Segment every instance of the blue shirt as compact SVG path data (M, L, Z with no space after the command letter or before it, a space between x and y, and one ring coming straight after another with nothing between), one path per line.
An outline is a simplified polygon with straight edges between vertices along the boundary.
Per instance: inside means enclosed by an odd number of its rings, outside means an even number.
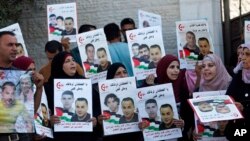
M126 43L120 42L116 42L118 43L112 43L108 45L110 46L108 46L112 62L112 63L119 62L124 64L128 72L128 74L129 76L133 76L132 66L131 62L130 57L128 46L128 44Z

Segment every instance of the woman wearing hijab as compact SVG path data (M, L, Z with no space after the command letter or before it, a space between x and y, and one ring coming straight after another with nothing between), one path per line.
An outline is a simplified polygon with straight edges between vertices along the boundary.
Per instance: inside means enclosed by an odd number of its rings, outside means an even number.
M227 89L230 83L232 78L231 77L227 71L223 63L220 58L217 55L213 54L209 54L205 56L204 57L202 61L201 67L197 66L200 70L197 71L198 80L197 83L198 88L196 90L200 92L208 91L212 91L225 90ZM194 140L200 139L203 136L200 134L196 134L198 133L193 132ZM208 128L204 127L207 132L209 131L212 132L216 129Z
M45 89L48 101L48 105L51 110L52 114L51 118L51 122L55 124L60 122L60 121L59 117L55 116L54 113L54 89L53 80L56 79L83 79L83 77L78 74L76 70L76 64L71 54L72 53L65 52L61 52L54 57L52 61L51 68L51 75L49 79L48 83L45 84ZM93 137L93 133L79 132L73 132L75 133L69 132L54 132L54 140L57 141L67 140L82 141L91 141L95 140ZM92 118L93 125L95 126L96 122L96 118Z
M189 97L189 92L187 84L185 75L186 71L184 70L180 70L180 63L177 57L172 55L165 55L159 62L157 66L156 72L157 76L157 81L159 84L172 83L175 99L178 109L180 116L184 121L185 122L185 126L183 132L183 139L188 140L187 135L188 130L193 126L193 112L189 105L188 106L187 100ZM177 126L183 126L183 124L184 124L182 120L175 120L176 124L180 124Z
M250 44L248 43L243 47L242 62L242 70L241 70L236 74L227 90L226 94L231 96L235 101L235 103L238 108L242 113L244 117L244 119L236 120L230 120L226 128L226 135L229 140L236 140L237 135L235 138L234 135L237 128L240 132L242 128L243 129L246 129L248 133L243 137L249 137L250 125Z
M226 90L228 87L230 83L232 78L231 77L227 71L223 63L220 58L217 55L213 54L207 54L202 61L201 70L201 75L198 76L201 77L201 81L199 87L199 92L207 91L211 91Z
M119 78L123 78L128 77L128 73L126 67L121 63L120 63L116 62L118 63L113 63L109 68L107 72L107 80ZM127 133L114 135L103 137L103 141L127 141L131 140L138 141L143 141L143 137L142 132L134 132L132 133ZM98 117L98 121L101 125L102 123L102 121L108 119L103 115L101 115Z

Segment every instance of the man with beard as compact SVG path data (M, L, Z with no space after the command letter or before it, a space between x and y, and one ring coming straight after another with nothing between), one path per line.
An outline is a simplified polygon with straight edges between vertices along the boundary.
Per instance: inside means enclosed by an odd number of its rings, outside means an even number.
M150 59L150 53L148 45L144 44L141 44L139 47L139 53L140 59L139 57L140 62L149 63L150 62L149 57Z

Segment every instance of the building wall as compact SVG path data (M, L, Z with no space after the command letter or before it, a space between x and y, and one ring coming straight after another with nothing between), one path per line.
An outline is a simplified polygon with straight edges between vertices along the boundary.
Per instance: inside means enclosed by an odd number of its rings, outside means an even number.
M169 53L177 55L176 43L176 39L175 22L180 19L179 2L178 0L135 0L132 1L128 0L76 0L77 5L78 21L78 26L85 24L93 24L100 28L104 27L107 23L114 22L120 25L120 22L123 18L130 17L134 19L137 25L138 20L137 17L137 10L140 9L162 15L163 31L163 35L164 45L167 53ZM36 63L37 69L40 69L42 65L46 63L47 61L44 51L44 47L47 40L47 34L46 5L51 4L56 4L68 2L72 2L72 0L35 0L35 3L32 5L24 5L24 8L22 16L19 22L24 36L29 55L35 59ZM73 42L70 46L74 47L77 45Z

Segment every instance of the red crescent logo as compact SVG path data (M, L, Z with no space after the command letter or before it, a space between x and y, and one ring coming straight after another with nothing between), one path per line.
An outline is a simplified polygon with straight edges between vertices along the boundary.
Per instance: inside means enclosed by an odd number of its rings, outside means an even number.
M50 7L49 10L49 12L53 12L54 8L53 10L53 7Z
M60 89L61 89L62 86L63 88L63 83L62 85L59 81L56 85L57 88Z
M132 34L134 33L130 33L129 38L132 40L134 40L134 37L137 36Z
M180 31L183 31L184 27L182 24L178 24L180 25L178 27Z
M79 41L82 45L83 44L84 38L83 37L79 37Z
M104 84L101 85L101 90L106 91L106 89L109 87Z
M142 91L138 92L138 98L143 99L141 98L145 95L141 92Z
M248 32L249 30L250 32L250 24L247 24L247 28L246 26Z

